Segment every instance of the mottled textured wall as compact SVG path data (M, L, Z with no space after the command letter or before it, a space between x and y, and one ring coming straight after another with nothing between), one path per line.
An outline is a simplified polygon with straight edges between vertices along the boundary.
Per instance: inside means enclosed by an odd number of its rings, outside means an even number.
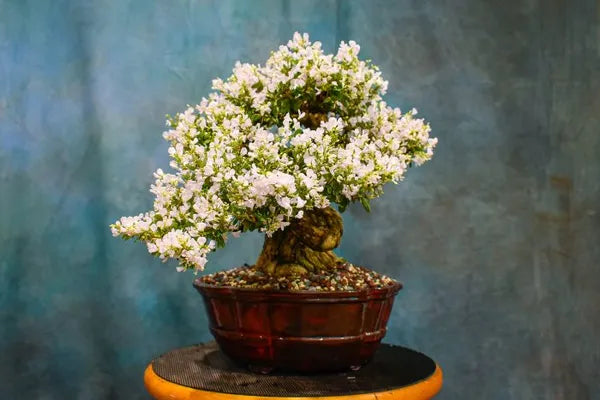
M540 399L573 400L600 399L600 17L600 3L592 0L533 0L494 2L477 0L319 1L38 1L0 0L0 399L146 399L142 381L143 368L151 358L169 349L210 339L200 299L191 286L192 274L176 274L172 263L165 266L147 254L144 246L112 239L107 225L119 216L146 210L153 200L148 192L152 170L167 164L167 145L161 137L165 113L174 113L208 93L212 77L227 75L236 60L263 62L274 47L288 39L295 30L308 32L331 52L338 41L352 39L361 43L363 56L375 60L390 81L389 102L404 108L416 106L430 121L440 141L434 161L410 172L402 185L390 186L369 215L356 206L345 213L346 233L339 252L348 259L371 266L406 282L392 317L387 341L417 348L433 356L445 369L445 385L439 399ZM209 270L254 261L262 241L259 234L248 234L212 256Z

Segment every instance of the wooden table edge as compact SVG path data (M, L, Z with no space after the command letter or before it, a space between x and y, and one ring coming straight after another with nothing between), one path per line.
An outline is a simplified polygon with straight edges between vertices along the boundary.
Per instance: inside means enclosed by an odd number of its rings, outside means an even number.
M270 400L331 400L335 399L344 400L412 400L416 399L423 400L430 399L440 391L443 381L443 374L441 368L437 365L433 374L429 377L412 385L387 391L371 393L337 396L305 397L271 397L221 393L196 389L170 382L160 377L153 371L152 364L149 364L144 373L144 381L147 391L155 398L161 400L165 399L182 400L262 400L266 398Z

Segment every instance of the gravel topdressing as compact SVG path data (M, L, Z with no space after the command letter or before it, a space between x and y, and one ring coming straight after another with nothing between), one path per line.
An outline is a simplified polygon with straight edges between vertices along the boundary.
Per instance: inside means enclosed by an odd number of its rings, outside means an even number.
M370 288L376 289L383 288L396 284L395 280L364 267L356 266L349 263L342 263L333 268L295 277L278 277L265 274L251 266L245 266L218 272L198 278L198 281L206 284L220 286L277 290L292 291L358 291Z

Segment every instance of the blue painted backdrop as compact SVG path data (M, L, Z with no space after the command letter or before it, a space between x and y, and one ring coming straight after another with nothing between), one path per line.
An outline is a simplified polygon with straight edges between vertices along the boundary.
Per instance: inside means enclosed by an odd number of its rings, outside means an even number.
M161 137L165 113L175 113L209 93L211 78L228 75L235 61L264 62L272 49L289 38L295 30L308 32L330 52L340 40L354 39L362 45L363 56L376 61L390 81L389 102L404 108L416 106L430 121L440 142L433 161L409 173L402 185L390 186L369 215L356 206L345 213L346 233L340 248L341 255L405 281L390 323L389 342L411 346L432 355L445 369L445 386L439 399L600 399L600 4L595 1L530 0L497 2L473 0L267 1L51 1L0 0L0 399L147 399L142 382L143 367L155 356L170 349L209 339L204 311L191 285L193 274L178 274L147 254L144 246L112 239L107 225L118 217L146 210L153 201L148 190L153 169L167 165L167 145ZM255 261L263 238L249 233L212 256L209 271Z

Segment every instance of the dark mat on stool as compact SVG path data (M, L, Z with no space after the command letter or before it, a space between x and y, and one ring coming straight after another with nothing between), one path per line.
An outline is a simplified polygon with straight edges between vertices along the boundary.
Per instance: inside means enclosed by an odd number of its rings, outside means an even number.
M355 372L353 371L309 375L275 372L268 375L255 374L239 366L222 353L215 342L174 350L159 357L152 362L153 371L163 379L181 385L202 390L232 394L262 396L331 396L378 392L396 389L416 383L429 377L434 373L436 366L432 359L420 353L403 347L381 344L372 362Z

